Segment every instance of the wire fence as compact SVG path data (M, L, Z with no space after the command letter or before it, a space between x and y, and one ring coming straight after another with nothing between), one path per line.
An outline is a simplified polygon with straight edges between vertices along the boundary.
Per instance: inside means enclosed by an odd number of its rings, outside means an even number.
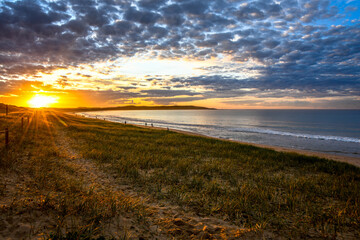
M10 132L8 126L5 126L7 127L3 130L0 130L0 134L4 134L4 138L5 148L7 150L9 149L9 145L10 141L9 140L10 136ZM9 106L7 105L5 105L5 118L7 118L9 114ZM25 129L24 128L24 118L26 117L21 117L21 130ZM29 125L29 116L27 116L27 125Z
M9 131L7 127L4 131L0 131L0 133L4 134L5 136L5 148L8 149L9 145Z
M8 149L9 145L9 133L8 128L5 128L5 130L0 131L0 134L4 134L5 136L4 141L5 139L5 148ZM5 116L8 116L8 105L5 105Z

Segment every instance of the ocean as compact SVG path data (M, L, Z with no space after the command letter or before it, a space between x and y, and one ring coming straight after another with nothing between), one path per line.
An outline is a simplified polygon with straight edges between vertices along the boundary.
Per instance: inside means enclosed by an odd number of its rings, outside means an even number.
M360 157L360 110L133 110L131 111L109 111L85 112L80 114L86 117L99 118L105 118L110 121L135 124L139 125L152 124L156 127L161 127L192 132L208 136L245 142L275 146L340 155L355 157Z

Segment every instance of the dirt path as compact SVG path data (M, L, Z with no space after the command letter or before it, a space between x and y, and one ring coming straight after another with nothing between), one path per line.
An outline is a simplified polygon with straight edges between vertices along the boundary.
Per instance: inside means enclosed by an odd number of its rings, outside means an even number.
M140 202L146 209L148 214L146 218L147 223L146 226L139 226L136 222L136 216L127 215L127 228L130 229L131 235L134 239L169 239L173 238L178 239L238 239L242 236L248 239L253 238L255 239L259 237L259 233L255 234L246 229L242 229L223 220L213 217L201 217L192 212L170 204L164 201L156 201L150 196L138 192L131 186L125 183L124 179L119 178L114 174L106 173L90 160L85 159L71 147L72 140L67 138L65 133L60 131L57 135L56 141L61 153L70 161L73 167L77 169L77 174L82 177L87 186L85 187L92 187L98 191L109 191L115 193L119 193L132 198L136 201ZM112 232L116 232L116 229L108 229ZM273 236L267 233L261 236Z
M200 216L189 209L185 209L163 200L157 200L133 186L127 183L126 179L121 178L117 174L106 171L92 161L84 158L71 147L74 140L66 136L65 128L58 127L51 133L51 140L54 144L54 150L57 154L55 158L42 163L33 164L40 160L31 156L37 152L24 152L17 157L17 164L15 168L4 172L0 172L0 239L47 239L51 233L55 233L63 226L70 226L76 217L68 215L70 218L59 219L59 209L55 209L67 193L55 189L51 186L43 188L39 184L49 185L52 180L44 178L42 183L36 181L43 176L47 176L41 166L54 164L61 177L54 177L53 180L60 181L76 181L83 193L92 192L96 195L112 199L125 199L132 205L140 206L143 211L139 214L134 207L130 206L124 211L120 211L111 218L106 220L106 224L102 224L101 236L109 236L118 239L245 239L274 238L273 234L265 232L256 232L238 227L223 219L214 217ZM66 227L61 230L63 235L70 229ZM78 195L70 193L71 200ZM46 200L48 194L50 201ZM68 221L66 224L60 221Z

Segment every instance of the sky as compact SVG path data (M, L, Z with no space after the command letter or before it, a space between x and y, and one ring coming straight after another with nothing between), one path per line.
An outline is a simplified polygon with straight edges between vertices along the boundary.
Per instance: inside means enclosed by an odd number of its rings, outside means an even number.
M24 0L20 1L0 0L0 102L30 107L36 96L43 96L37 101L49 101L53 107L101 107L131 105L193 105L229 109L256 108L315 108L360 109L360 1L356 0L141 0L134 1L122 0Z

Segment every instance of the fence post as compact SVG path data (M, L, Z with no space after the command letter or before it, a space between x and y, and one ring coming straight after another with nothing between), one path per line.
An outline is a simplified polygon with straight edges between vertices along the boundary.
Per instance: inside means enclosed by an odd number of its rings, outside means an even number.
M9 145L9 132L7 127L5 130L5 148L8 149Z
M8 105L6 105L6 117L8 114Z

